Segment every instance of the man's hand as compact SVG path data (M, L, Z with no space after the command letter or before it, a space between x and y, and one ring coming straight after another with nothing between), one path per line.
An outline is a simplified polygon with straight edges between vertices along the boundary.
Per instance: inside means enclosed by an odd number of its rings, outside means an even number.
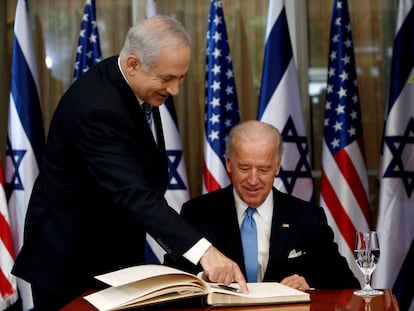
M225 256L217 249L213 246L210 246L201 258L200 263L204 271L203 278L211 282L222 283L228 285L233 282L237 282L240 286L242 293L248 293L248 290L245 279L240 269L236 263Z
M310 288L304 277L297 275L299 274L295 274L284 278L281 282L281 284L303 291L309 290Z

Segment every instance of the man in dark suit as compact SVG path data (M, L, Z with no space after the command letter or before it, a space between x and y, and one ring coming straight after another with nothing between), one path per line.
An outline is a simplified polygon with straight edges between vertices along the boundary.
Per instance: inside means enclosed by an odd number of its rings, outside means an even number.
M170 207L164 198L168 177L168 171L159 107L168 97L178 95L179 86L188 70L190 61L190 39L180 24L168 17L157 16L138 23L129 30L120 56L108 58L95 66L76 81L62 97L51 122L46 148L39 175L35 183L26 217L24 245L16 260L13 273L32 284L35 310L56 310L87 290L100 286L94 280L95 275L128 266L144 263L145 232L149 232L174 259L182 255L194 263L199 263L214 281L228 283L236 280L247 291L244 278L238 266L220 252ZM145 103L152 105L148 121L141 106Z
M359 283L349 268L345 259L338 252L333 233L328 224L323 210L293 196L280 192L273 187L274 178L279 172L282 154L282 138L278 130L269 124L257 121L248 121L235 126L232 130L227 141L226 160L226 168L232 180L231 186L194 198L183 205L181 215L227 256L239 264L246 276L244 251L249 253L252 249L243 249L241 226L248 207L255 209L253 216L257 229L258 252L254 278L248 282L265 281L277 281L300 290L306 290L310 288L359 288ZM199 271L196 267L181 258L177 263L167 262L195 273Z

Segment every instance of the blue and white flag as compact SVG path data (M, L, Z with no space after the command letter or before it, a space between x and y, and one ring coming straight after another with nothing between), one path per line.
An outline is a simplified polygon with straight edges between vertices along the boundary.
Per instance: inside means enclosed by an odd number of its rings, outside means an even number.
M17 4L14 28L14 42L12 56L9 111L8 120L8 133L6 151L5 174L6 194L8 201L8 205L15 255L21 249L23 242L24 221L29 200L35 180L39 172L38 167L45 142L40 103L37 72L31 35L31 30L28 12L27 2L23 0L18 0ZM18 278L18 286L24 310L28 310L33 308L30 285Z
M390 90L384 130L380 176L380 190L377 229L379 236L381 251L381 256L373 279L375 287L382 288L392 288L399 302L400 310L414 310L413 296L414 292L414 191L414 56L414 0L400 0L399 4L395 37L394 40Z
M98 30L96 19L96 15L95 0L86 0L84 11L81 24L77 50L76 57L74 72L74 80L75 80L97 63L100 62L102 57L101 52Z
M280 190L311 202L314 196L313 183L308 153L309 149L307 139L300 91L296 69L294 61L286 15L283 0L270 0L269 4L262 77L257 118L261 121L271 124L279 129L282 135L284 143L284 153L279 174L275 179L274 186Z
M206 39L207 43L206 54L205 93L205 119L203 177L203 192L210 192L227 186L230 182L225 166L225 143L232 127L238 124L240 120L234 76L222 4L221 0L212 0L208 20L208 29Z
M146 14L147 18L157 15L157 13L156 4L154 0L147 0L146 3Z
M175 108L172 97L169 97L159 108L162 121L165 144L167 154L169 174L169 181L165 197L169 205L179 213L183 203L189 200L189 196L187 176L184 155L179 131ZM165 252L151 236L147 235L147 244L145 254L147 263L162 263ZM154 0L147 0L146 7L147 18L156 15L156 6Z

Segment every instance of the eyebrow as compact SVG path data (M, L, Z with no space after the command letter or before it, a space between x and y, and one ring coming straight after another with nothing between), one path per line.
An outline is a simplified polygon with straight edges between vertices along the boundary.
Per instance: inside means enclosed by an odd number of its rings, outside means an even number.
M177 78L179 79L185 77L183 76L179 76L167 74L162 74L158 76L163 79L173 79Z

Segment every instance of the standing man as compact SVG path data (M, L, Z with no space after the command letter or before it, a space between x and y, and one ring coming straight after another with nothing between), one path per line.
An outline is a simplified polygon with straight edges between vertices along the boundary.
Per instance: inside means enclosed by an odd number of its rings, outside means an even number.
M270 124L254 120L241 123L231 130L226 147L226 169L232 180L232 185L198 197L187 202L182 206L181 215L227 256L235 261L241 267L249 282L266 281L276 281L300 290L307 290L311 287L320 288L360 288L359 283L350 270L345 259L339 254L332 229L328 225L323 209L312 205L293 196L280 192L273 187L274 178L279 174L283 150L282 139L279 131ZM178 267L197 273L197 267L184 260L179 260ZM253 226L245 226L249 213L252 212ZM255 235L253 242L248 238ZM244 227L251 231L246 233Z
M233 281L239 282L246 293L247 288L242 274L238 266L222 254L170 207L164 198L168 177L167 161L158 107L170 96L178 95L180 86L189 67L191 53L189 36L179 23L168 17L156 16L136 24L129 31L119 56L110 57L96 65L76 81L62 97L51 122L45 153L33 191L26 218L24 245L16 260L13 273L32 284L35 310L57 310L87 290L99 286L94 280L95 275L128 266L144 263L145 232L150 233L173 259L182 255L195 264L200 263L208 277L217 282L229 283Z

